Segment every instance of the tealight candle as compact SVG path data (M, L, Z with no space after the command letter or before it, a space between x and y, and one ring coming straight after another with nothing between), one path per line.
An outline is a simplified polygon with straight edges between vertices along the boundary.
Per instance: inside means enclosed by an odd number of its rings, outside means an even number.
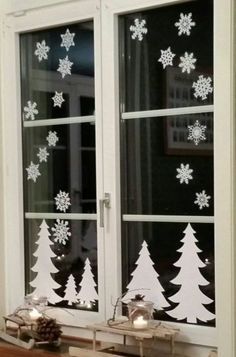
M138 316L137 319L133 320L133 324L134 328L139 329L147 328L148 322L147 320L144 320L143 316Z
M40 316L41 318L42 314L38 312L34 307L32 310L32 311L29 312L29 317L30 315L31 320L37 320Z

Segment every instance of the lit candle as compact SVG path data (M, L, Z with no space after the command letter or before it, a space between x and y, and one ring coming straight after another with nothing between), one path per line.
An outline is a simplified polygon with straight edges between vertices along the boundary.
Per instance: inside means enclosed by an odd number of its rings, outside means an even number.
M148 322L147 320L144 320L143 316L139 316L139 317L136 318L138 319L133 320L133 324L134 328L139 329L147 328Z
M34 307L32 310L32 311L29 312L29 317L30 315L31 320L37 320L40 316L41 318L42 314L38 312Z

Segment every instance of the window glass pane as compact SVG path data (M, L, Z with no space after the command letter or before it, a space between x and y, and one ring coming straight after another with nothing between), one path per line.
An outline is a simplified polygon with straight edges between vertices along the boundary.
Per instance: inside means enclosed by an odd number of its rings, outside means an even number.
M171 321L213 326L215 322L214 307L214 225L212 224L214 212L213 121L213 46L213 0L197 0L162 6L124 15L119 17L120 101L121 119L120 123L121 179L122 255L123 303L128 302L138 292L156 304L155 318ZM150 115L136 111L167 109L164 113L159 111ZM208 223L186 223L190 221ZM128 115L124 112L135 112ZM177 110L184 106L185 110Z
M22 111L24 120L30 120L71 117L77 116L90 115L94 115L94 53L93 22L85 22L56 28L22 34L20 38L22 104ZM32 106L33 103L38 113L34 115L34 119L29 114L28 108Z
M154 118L146 118L125 120L121 121L121 167L122 189L122 213L127 214L195 215L213 215L214 210L213 189L213 117L211 113ZM199 197L207 198L205 204L201 205L199 201Z
M123 79L121 83L121 102L123 112L167 108L204 105L213 103L212 85L213 75L213 0L204 1L190 1L140 12L127 14L120 17L120 68ZM196 89L192 86L197 82Z
M43 293L48 297L50 304L65 307L94 311L98 311L97 270L97 238L96 221L90 221L58 220L25 220L26 239L25 243L26 247L25 264L26 262L26 293L33 293L37 295L39 290L41 294ZM91 301L87 301L82 304L77 301L76 293L81 293L84 297L90 295ZM58 228L63 222L67 232L65 240L63 241ZM94 285L90 287L86 283L86 278L91 278Z
M47 296L50 304L65 307L98 311L97 262L97 226L96 215L71 217L69 213L96 213L96 160L95 133L94 62L93 22L86 22L24 34L20 37L22 110L23 118L22 130L23 142L24 210L25 214L25 272L26 292L39 296Z
M159 308L155 311L154 316L157 320L177 321L179 316L181 322L194 323L205 325L214 326L215 321L214 316L215 311L214 300L214 224L191 224L186 232L187 223L158 223L122 222L122 228L123 239L122 258L123 284L123 292L131 292L124 296L124 300L138 293L145 295L147 301L152 296L155 296L152 300ZM176 303L172 301L172 297L179 292L175 299ZM144 240L147 244L147 251L143 247ZM181 312L175 308L179 306L182 314L178 315ZM172 317L167 313L171 311ZM191 245L187 244L191 241Z
M34 127L24 129L24 176L25 212L43 212L96 213L96 182L95 147L95 127L94 123L84 123L67 125ZM67 193L71 203L65 211L58 210L55 198L61 191ZM38 166L38 174L32 176L29 170L32 164ZM56 137L55 146L51 145L47 140L50 136L50 132L53 139ZM44 158L46 152L46 161L40 162L40 157Z

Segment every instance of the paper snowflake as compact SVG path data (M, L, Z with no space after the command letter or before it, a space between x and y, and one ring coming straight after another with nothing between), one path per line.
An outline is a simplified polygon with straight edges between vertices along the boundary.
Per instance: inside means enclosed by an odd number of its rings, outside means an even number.
M175 54L171 52L171 48L169 46L167 50L161 50L161 56L158 60L158 62L161 62L163 66L163 70L164 69L169 65L169 66L173 66L173 59L175 56Z
M63 220L57 219L56 222L58 223L55 223L53 228L52 228L54 239L54 241L64 245L66 245L66 241L68 240L71 235L70 231L69 233L68 221L63 222L65 221Z
M47 53L49 52L50 48L51 47L47 46L45 41L44 39L41 43L39 42L36 43L36 46L37 48L34 53L38 58L39 62L41 62L43 58L44 59L46 60L48 57Z
M207 99L208 94L213 92L213 87L212 89L211 83L212 81L210 77L205 78L202 74L198 78L197 82L194 82L192 87L195 89L194 95L196 99L197 98L199 97L203 100Z
M57 106L61 108L62 103L65 101L63 97L63 92L60 92L60 93L56 91L55 90L55 94L52 98L52 99L54 103L53 107L54 106L55 107Z
M38 103L29 101L28 100L27 105L29 105L24 107L25 117L27 119L35 120L35 115L39 114L37 109L36 110L37 104Z
M195 26L197 24L193 21L192 20L192 13L186 14L180 13L179 23L178 21L177 23L176 21L175 26L178 27L178 31L179 29L178 35L180 36L183 34L189 36L190 34L191 28Z
M59 59L59 66L57 70L57 71L61 73L63 79L66 75L71 75L71 67L73 64L73 62L70 62L68 58L68 56L67 56L63 59Z
M193 141L195 141L194 142L196 146L198 145L200 141L205 141L206 139L205 133L207 126L203 125L200 125L200 124L198 120L197 119L193 125L188 125L189 134L187 139Z
M193 57L195 55L192 53L188 54L186 51L183 57L182 55L180 58L180 62L179 67L183 68L182 69L182 73L187 72L189 75L192 69L193 71L196 68L194 64L197 60Z
M30 165L26 169L26 170L28 174L28 175L27 179L29 180L33 180L35 183L37 179L41 174L39 171L38 166L39 168L39 164L35 164L31 161Z
M196 199L193 203L198 205L200 210L205 207L209 207L209 205L208 201L210 200L211 196L208 196L205 192L205 190L201 191L203 192L197 193L196 194Z
M56 146L56 144L59 139L57 135L57 133L58 132L54 131L55 132L49 131L48 136L47 135L46 139L48 142L48 146Z
M64 212L68 209L71 204L70 201L69 194L65 192L60 190L56 197L55 196L55 201L57 210L63 211Z
M181 184L183 183L188 184L190 179L191 181L193 178L191 174L193 171L193 170L189 168L189 164L183 165L185 164L181 163L180 168L178 168L176 169L178 173L176 176L180 181L180 185Z
M37 155L39 157L39 161L40 163L43 162L47 162L47 156L49 156L49 152L48 154L47 149L46 147L42 148L39 148L39 151Z
M68 50L69 52L69 50L71 46L75 46L75 44L73 40L75 35L75 33L70 33L69 29L67 29L65 33L60 35L62 39L61 47L65 47L67 52Z
M130 28L130 32L132 32L132 33L131 37L134 41L137 37L139 41L141 41L143 40L143 36L145 33L146 35L148 31L146 27L145 28L146 23L146 19L145 21L144 19L140 21L139 19L135 19L134 21L134 25L131 25Z

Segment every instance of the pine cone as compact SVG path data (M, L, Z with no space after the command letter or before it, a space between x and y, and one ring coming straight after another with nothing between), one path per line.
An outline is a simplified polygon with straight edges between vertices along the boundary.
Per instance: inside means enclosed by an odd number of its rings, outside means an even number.
M50 342L51 343L54 341L58 340L58 339L62 333L62 332L59 325L57 324L55 319L52 319L44 317L40 317L37 321L36 329L36 333L37 333L41 340Z

